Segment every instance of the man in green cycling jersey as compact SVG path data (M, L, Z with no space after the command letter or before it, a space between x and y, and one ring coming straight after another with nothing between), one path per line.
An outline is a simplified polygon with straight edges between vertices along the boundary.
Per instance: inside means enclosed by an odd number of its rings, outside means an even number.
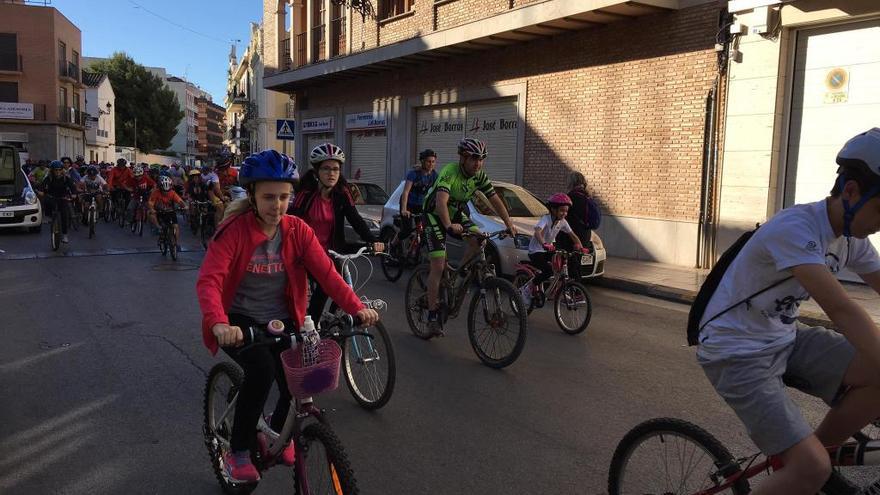
M439 287L446 261L445 235L460 236L465 230L477 233L478 229L467 216L468 204L477 190L489 199L494 209L500 216L512 235L516 234L515 226L511 222L506 206L492 186L486 173L482 169L487 153L486 145L482 141L472 138L464 138L458 145L459 162L445 165L434 184L425 197L424 206L426 225L426 236L430 261L430 273L428 281L428 330L434 335L443 336L442 325L439 316L438 297ZM479 242L470 236L461 264L466 262L479 251Z

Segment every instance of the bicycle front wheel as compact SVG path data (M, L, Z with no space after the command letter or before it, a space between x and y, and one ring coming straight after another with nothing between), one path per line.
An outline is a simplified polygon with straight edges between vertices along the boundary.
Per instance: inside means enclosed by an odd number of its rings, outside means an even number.
M345 379L351 393L360 406L369 410L373 410L383 407L388 401L392 395L396 379L396 361L391 340L382 322L378 321L374 326L362 329L371 336L355 335L346 339L343 345L343 366Z
M256 483L234 483L226 474L223 464L223 455L229 450L231 437L234 414L238 392L243 381L243 372L237 365L227 362L214 365L209 374L204 394L204 420L203 429L204 439L215 475L225 493L232 494L248 494L256 488Z
M427 284L430 271L429 266L419 266L412 274L408 282L405 293L406 315L409 326L413 334L420 338L427 340L431 339L433 335L427 328L427 321L425 317L428 309L427 292Z
M329 426L319 423L314 423L305 427L297 445L298 457L304 461L302 468L305 480L297 476L295 494L302 495L306 493L315 494L352 495L359 493L352 469L341 443ZM299 469L294 472L299 473Z
M608 491L610 495L647 494L691 494L722 486L726 479L738 473L740 469L727 449L710 434L701 428L685 421L671 418L658 418L641 423L627 433L618 445L614 453L609 471ZM725 491L713 492L737 495L744 495L750 491L747 479L739 479Z
M502 368L510 365L518 358L525 346L527 327L527 314L521 298L515 288L509 281L496 277L489 277L483 283L481 290L477 291L471 300L468 317L468 336L474 351L482 362L491 368Z
M591 300L586 287L578 281L568 280L559 291L555 299L554 308L554 315L557 323L564 332L570 335L575 335L584 331L590 323L592 312Z
M94 238L96 230L97 216L97 212L91 208L88 213L89 239Z

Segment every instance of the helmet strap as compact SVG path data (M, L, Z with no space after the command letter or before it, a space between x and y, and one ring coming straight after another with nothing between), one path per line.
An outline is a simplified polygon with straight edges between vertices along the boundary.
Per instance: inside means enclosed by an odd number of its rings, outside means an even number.
M844 212L844 220L843 235L848 238L852 237L851 228L851 223L857 213L864 205L868 201L880 192L880 186L874 186L866 193L862 195L857 203L851 206L848 199L843 196L843 192L847 179L845 175L841 174L838 179L839 188L841 192L841 199Z

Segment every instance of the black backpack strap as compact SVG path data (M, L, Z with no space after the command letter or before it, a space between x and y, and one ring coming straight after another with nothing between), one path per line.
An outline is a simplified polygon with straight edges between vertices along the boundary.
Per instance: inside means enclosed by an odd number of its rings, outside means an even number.
M700 326L699 331L700 332L711 322L730 311L731 310L744 303L748 303L754 298L773 288L774 288L795 277L790 276L776 282L769 286L764 288L742 300L726 308L722 311L715 315ZM704 339L700 339L701 344Z

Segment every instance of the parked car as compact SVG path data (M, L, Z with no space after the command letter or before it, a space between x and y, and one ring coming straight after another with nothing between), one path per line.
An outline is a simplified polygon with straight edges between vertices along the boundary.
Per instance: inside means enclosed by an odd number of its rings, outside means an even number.
M501 275L512 277L515 272L515 266L522 260L528 260L528 248L535 226L540 218L550 212L545 204L529 191L520 186L504 182L492 181L493 186L504 202L518 232L515 238L493 239L485 253ZM469 201L470 218L482 232L492 232L506 228L501 218L496 215L489 201L477 191L478 201ZM606 252L600 236L593 231L591 240L595 251L592 258L584 257L587 269L581 271L584 278L598 277L604 274ZM400 196L405 185L402 181L382 208L381 230L393 228L393 217L399 213ZM464 242L450 237L446 239L449 258L453 262L461 259L464 251Z
M42 224L42 211L40 202L27 176L21 168L19 154L15 148L7 146L0 146L0 228L25 228L32 232L39 232Z
M367 224L374 237L378 239L380 230L380 223L382 215L382 210L388 199L387 193L379 186L372 183L356 181L349 181L348 185L358 211ZM360 237L353 229L349 223L345 221L345 238L347 243L358 245L363 243Z

